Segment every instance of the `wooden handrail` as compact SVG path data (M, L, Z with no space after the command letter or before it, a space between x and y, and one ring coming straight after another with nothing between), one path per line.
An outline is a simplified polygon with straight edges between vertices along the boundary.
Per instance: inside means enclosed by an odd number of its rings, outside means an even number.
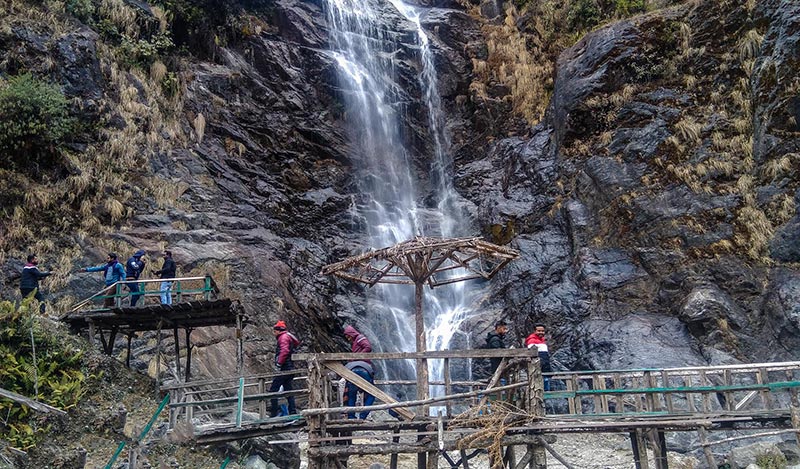
M81 301L71 308L69 312L72 313L77 311L91 301L108 297L124 297L131 296L131 293L126 293L123 295L102 295L110 289L115 289L120 286L125 286L131 284L154 284L164 282L171 282L192 281L201 280L205 281L209 276L204 276L200 277L182 277L158 279L143 279L119 281L104 287L97 292ZM182 293L193 294L197 294L206 292L205 286L202 288L182 291ZM155 296L156 293L160 294L160 292L150 292L142 291L137 293L138 296ZM219 291L212 279L213 291L216 295Z
M417 352L371 353L299 353L293 355L293 359L308 361L314 359L324 363L330 361L373 360L418 359L489 358L500 358L504 357L513 358L530 358L538 356L536 350L526 349L466 349L464 350L452 350Z

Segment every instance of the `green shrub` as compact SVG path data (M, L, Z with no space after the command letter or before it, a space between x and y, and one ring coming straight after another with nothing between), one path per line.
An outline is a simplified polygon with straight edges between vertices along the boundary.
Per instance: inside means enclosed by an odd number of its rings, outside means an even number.
M603 18L601 10L594 0L578 0L570 6L567 16L567 22L568 26L571 31L581 31L590 29L599 24Z
M18 163L32 160L37 162L46 156L54 154L54 149L71 131L73 127L72 119L69 117L67 100L58 87L34 78L30 73L11 78L5 85L0 85L0 163L14 166Z
M68 409L77 404L87 390L85 373L82 369L82 351L71 349L55 336L44 329L37 313L38 307L34 299L27 299L18 307L8 301L0 301L0 382L3 388L62 409ZM46 429L46 423L26 407L6 399L0 399L0 411L4 425L0 427L0 439L5 439L18 448L24 449L34 446Z
M65 6L67 12L84 22L88 22L94 13L95 9L92 0L67 0Z
M137 67L147 68L160 56L173 48L174 44L169 34L165 33L156 35L148 40L145 39L133 40L125 36L119 49L119 56L123 63L130 67L139 66Z
M633 14L638 13L645 11L645 0L614 0L615 7L615 11L617 16L624 17L629 16Z
M787 466L787 460L783 454L779 452L778 453L772 452L768 452L757 455L755 463L761 469L785 469Z

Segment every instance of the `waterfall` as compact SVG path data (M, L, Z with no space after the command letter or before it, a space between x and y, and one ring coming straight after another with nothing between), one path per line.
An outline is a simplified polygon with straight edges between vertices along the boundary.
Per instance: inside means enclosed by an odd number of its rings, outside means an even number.
M450 142L445 127L430 41L421 25L419 9L394 0L387 4L377 0L325 0L330 32L331 51L338 66L340 94L344 102L347 122L354 144L352 157L360 194L354 203L359 225L365 227L369 247L377 249L392 245L417 235L440 236L464 236L469 234L469 227L457 204L458 197L452 185ZM377 284L369 293L366 327L376 349L384 351L414 351L413 287ZM424 305L428 349L447 349L461 324L472 312L470 295L464 282L426 290ZM402 139L401 132L410 101L416 93L422 96L432 155L430 168L413 168L411 156ZM422 69L417 73L419 90L402 90L398 84L398 61L400 57L416 59ZM416 47L401 44L402 31L392 31L392 24L382 24L388 17L415 25ZM382 378L409 379L414 377L413 362L403 367L382 368ZM429 175L429 204L425 206L419 181L413 176L420 172ZM441 362L431 361L431 380L442 379Z

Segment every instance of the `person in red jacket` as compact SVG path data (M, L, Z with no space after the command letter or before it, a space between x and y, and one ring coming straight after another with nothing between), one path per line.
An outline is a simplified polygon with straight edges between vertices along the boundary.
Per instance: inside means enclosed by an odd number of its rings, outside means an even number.
M344 329L344 334L346 338L351 344L351 353L371 353L372 349L371 344L367 337L360 333L353 327L348 325ZM371 360L364 359L347 362L346 367L368 382L374 384L374 369ZM350 382L346 382L344 390L344 394L347 399L347 407L355 406L357 399L359 393L363 393L363 405L368 406L372 405L375 399L373 395L363 391ZM366 419L369 413L367 410L359 414L360 419ZM348 418L355 419L355 413L348 413Z
M275 360L275 364L278 371L288 371L293 369L292 354L296 348L300 345L300 341L292 333L288 332L285 322L280 320L273 326L273 334L276 338ZM284 391L292 390L292 382L294 375L288 374L275 376L269 390L271 392L278 392L282 386ZM293 396L287 396L288 414L296 414L296 409L295 400ZM270 417L274 417L278 416L278 399L274 397L271 401Z
M535 347L538 351L542 373L548 373L552 372L550 361L549 351L545 336L546 332L546 327L542 324L536 324L534 327L534 332L527 337L525 341L526 347L530 349ZM545 376L544 379L544 391L550 391L550 378Z

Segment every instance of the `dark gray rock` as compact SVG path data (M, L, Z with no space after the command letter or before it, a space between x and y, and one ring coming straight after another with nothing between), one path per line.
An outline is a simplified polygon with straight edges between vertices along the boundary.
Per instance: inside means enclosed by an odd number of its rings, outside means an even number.
M770 256L777 261L786 262L800 262L800 216L796 216L776 231L769 245L770 251Z
M83 29L62 37L56 43L61 64L59 68L62 86L65 94L71 97L78 97L85 99L98 100L104 96L104 83L96 48L98 37L97 33L89 29Z

